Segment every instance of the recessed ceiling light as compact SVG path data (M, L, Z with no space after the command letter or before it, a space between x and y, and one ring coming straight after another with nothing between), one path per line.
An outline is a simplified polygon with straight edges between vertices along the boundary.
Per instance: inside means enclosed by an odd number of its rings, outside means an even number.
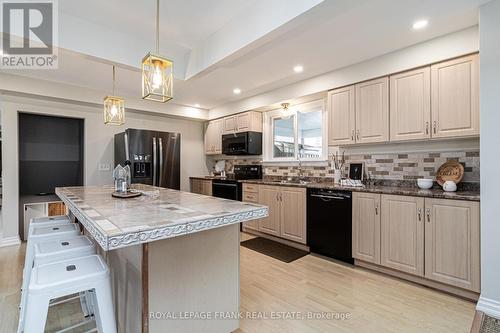
M237 95L241 93L241 89L237 88L234 88L233 91L233 93Z
M413 29L415 30L419 30L425 28L428 24L428 20L417 20L413 25Z
M304 69L302 65L296 65L297 66L294 66L293 70L295 71L293 72L299 73L303 72Z
M194 105L197 109L198 108L200 107L200 103L199 105L198 103Z

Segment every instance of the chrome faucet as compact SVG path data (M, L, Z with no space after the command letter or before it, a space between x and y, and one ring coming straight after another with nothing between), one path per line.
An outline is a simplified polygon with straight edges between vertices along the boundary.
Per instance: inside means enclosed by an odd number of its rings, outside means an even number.
M304 177L303 176L302 161L300 155L301 157L300 152L300 150L299 149L299 154L297 155L298 165L298 175L299 181L302 181Z

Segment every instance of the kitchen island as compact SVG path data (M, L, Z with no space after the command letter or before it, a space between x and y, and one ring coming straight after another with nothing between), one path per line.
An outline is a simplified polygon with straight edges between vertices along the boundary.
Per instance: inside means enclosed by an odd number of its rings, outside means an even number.
M239 223L268 216L268 207L133 183L132 188L143 193L138 198L118 199L111 196L113 186L94 186L57 188L56 193L83 226L86 234L92 236L98 244L110 268L114 294L116 319L119 332L231 332L239 328Z

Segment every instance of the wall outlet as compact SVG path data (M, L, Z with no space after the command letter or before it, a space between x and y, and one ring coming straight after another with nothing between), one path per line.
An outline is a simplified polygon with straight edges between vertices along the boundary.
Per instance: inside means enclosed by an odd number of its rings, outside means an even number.
M102 163L98 164L98 170L101 171L110 171L111 169L111 167L109 163Z

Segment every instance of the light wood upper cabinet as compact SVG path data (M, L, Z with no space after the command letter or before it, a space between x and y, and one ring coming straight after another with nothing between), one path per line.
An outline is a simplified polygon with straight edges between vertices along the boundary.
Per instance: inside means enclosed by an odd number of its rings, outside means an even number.
M222 154L222 142L223 120L219 119L208 122L205 132L205 154L209 155L212 154Z
M268 206L268 216L261 219L259 219L259 231L279 237L281 232L280 228L281 228L280 218L281 212L281 207L279 199L280 187L276 186L260 185L259 188L259 203L263 205Z
M236 116L231 116L223 118L223 128L224 134L226 134L235 133L237 130L237 121Z
M329 136L328 140L329 144L333 146L355 144L355 86L350 86L330 91L328 94L328 112Z
M396 141L426 139L430 138L431 114L431 90L430 67L426 67L394 75L390 77L390 141Z
M353 243L352 254L354 258L368 262L380 264L380 225L381 221L380 212L380 194L378 194L355 192L357 193L353 193L353 201L352 205L353 209L352 223L353 231Z
M229 134L233 133L250 131L257 132L262 132L262 115L260 112L250 111L230 116L223 118L223 130L224 134Z
M405 196L382 195L381 200L381 265L408 273L420 276L424 276L424 198Z
M369 143L384 142L389 140L389 100L388 77L384 77L377 79L357 84L355 85L356 94L355 106L356 114L356 143Z
M479 54L472 55L436 64L431 66L432 104L432 138L440 138L471 136L475 136L479 135Z
M479 203L475 202L425 198L426 212L425 235L425 277L437 281L479 292L480 288L480 230Z
M281 206L281 237L294 241L305 244L307 239L306 238L306 188L286 187L282 187L280 196Z

